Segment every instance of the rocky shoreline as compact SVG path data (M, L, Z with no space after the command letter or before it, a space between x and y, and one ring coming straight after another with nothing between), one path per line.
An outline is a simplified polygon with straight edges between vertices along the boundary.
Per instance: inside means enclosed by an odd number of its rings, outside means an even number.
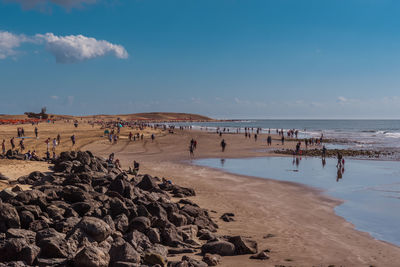
M0 192L0 266L109 266L113 267L144 266L216 266L223 256L250 254L252 259L268 259L267 250L259 252L255 241L239 236L219 236L217 232L218 226L211 218L209 212L187 198L195 195L195 191L149 175L129 175L125 172L115 168L110 168L105 160L95 156L90 151L82 152L63 152L54 163L54 172L49 174L34 172L27 176L20 177L15 183L30 185L30 190L23 191L17 184ZM185 254L179 261L168 259L178 254Z
M374 158L389 157L394 154L393 152L374 150L362 150L342 149L328 149L326 152L326 157L336 157L339 152L342 156L350 157L369 158ZM309 156L318 157L322 157L322 149L317 148L313 149L301 150L301 153L296 153L295 149L287 149L273 150L273 152L277 154L290 155Z

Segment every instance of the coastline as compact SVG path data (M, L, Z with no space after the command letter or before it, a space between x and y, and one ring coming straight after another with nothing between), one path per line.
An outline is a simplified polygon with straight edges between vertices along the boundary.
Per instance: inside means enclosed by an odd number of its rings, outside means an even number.
M141 172L171 179L179 185L193 187L198 193L194 200L201 205L216 212L211 214L220 226L219 234L241 234L255 239L259 244L259 249L271 249L271 258L267 261L250 261L247 256L224 257L221 266L273 266L277 265L304 266L317 265L326 266L330 265L359 266L394 266L400 252L400 248L395 245L375 239L370 234L356 230L352 224L336 214L334 208L342 201L324 195L320 190L296 183L233 174L211 168L198 166L188 163L189 156L186 146L193 136L200 143L196 158L222 157L218 146L220 138L215 134L198 131L181 131L177 134L161 137L154 142L135 143L129 145L121 151L116 146L117 154L124 167L134 159L141 162ZM242 135L231 134L222 136L234 147L222 155L226 158L242 158L258 156L277 156L276 154L256 152L254 148L262 144L252 140L244 141ZM225 223L218 218L225 212L235 212L236 222ZM95 152L99 144L93 143L84 148ZM288 143L284 146L292 147L293 143ZM275 237L266 238L270 233Z
M261 134L257 142L252 139L245 139L243 134L226 134L222 136L228 144L226 152L222 153L220 147L221 137L214 133L190 130L176 130L175 135L156 130L156 139L152 142L149 136L152 131L146 128L144 141L128 141L127 135L131 129L122 128L120 141L116 144L111 145L106 138L102 137L103 130L84 123L76 130L71 123L56 122L56 124L41 124L41 137L54 136L58 131L62 133L62 142L57 151L71 150L69 135L76 131L78 138L77 145L72 149L90 150L95 154L106 158L113 151L125 170L132 165L133 160L140 162L140 172L170 179L176 184L194 188L197 194L192 200L208 210L220 227L218 234L240 235L250 237L258 242L260 250L271 249L270 259L265 261L251 260L246 256L223 257L221 266L372 266L395 266L400 254L400 248L395 245L374 239L369 233L357 231L352 224L336 214L334 208L342 201L325 195L321 190L300 184L256 177L233 174L220 170L191 164L188 149L189 142L194 137L198 142L198 147L195 153L195 159L206 158L244 158L274 156L289 156L259 151L267 146L264 141L266 134ZM275 134L271 149L284 148L282 149L294 148L296 142L288 141L283 147ZM42 139L37 140L29 139L27 145L42 151L44 144ZM224 222L219 217L226 212L234 212L236 222ZM15 132L15 126L3 126L7 138ZM20 167L21 175L27 174L29 168ZM25 126L28 131L33 131L33 126ZM9 164L4 159L0 163ZM18 163L24 164L23 160Z

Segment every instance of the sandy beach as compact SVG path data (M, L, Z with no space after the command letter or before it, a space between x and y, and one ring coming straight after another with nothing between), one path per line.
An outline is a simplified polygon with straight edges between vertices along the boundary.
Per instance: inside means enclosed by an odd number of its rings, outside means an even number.
M250 237L258 242L259 249L270 249L270 259L265 261L250 260L248 255L222 258L221 266L376 266L396 266L400 253L400 248L394 245L376 240L366 233L356 231L352 225L334 213L334 208L341 201L327 197L317 190L297 184L231 174L217 170L193 165L190 159L188 147L192 137L198 142L195 158L234 158L268 156L273 156L266 151L266 135L260 135L257 142L252 139L247 139L241 134L225 134L221 137L214 133L176 129L174 134L159 130L147 131L144 141L128 141L129 129L123 128L119 142L112 145L102 136L103 130L83 123L75 129L71 123L57 122L53 124L40 124L40 140L27 140L27 148L43 152L45 148L44 137L53 137L59 132L63 133L63 139L56 152L71 149L90 150L95 154L105 157L114 152L125 170L132 165L133 160L140 162L140 173L148 173L155 176L167 178L180 185L195 188L197 195L192 200L208 210L219 226L218 234L240 235ZM27 174L34 169L43 171L47 166L37 166L30 163L0 160L0 172L14 178L20 175ZM293 148L295 143L287 141L283 147L275 135L272 148ZM225 212L234 212L236 221L232 222L225 222L218 218ZM15 130L16 126L0 126L5 135L1 138L8 138ZM76 134L78 142L77 147L71 147L68 139L71 132ZM227 149L223 154L219 145L222 137L227 143ZM157 134L153 142L149 136L153 132ZM31 134L31 126L27 125L25 130ZM7 173L7 169L19 170Z

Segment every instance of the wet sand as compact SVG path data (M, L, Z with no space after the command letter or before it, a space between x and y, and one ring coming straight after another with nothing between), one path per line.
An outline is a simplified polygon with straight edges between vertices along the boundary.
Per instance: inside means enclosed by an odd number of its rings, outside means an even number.
M294 266L398 266L397 261L400 257L400 248L391 244L373 239L369 234L354 230L352 225L334 213L333 209L340 201L326 197L316 190L297 184L231 174L209 168L191 165L188 148L191 137L198 141L198 147L195 153L195 158L233 158L271 155L266 152L259 152L266 147L266 136L260 136L257 142L252 139L245 139L244 135L226 134L222 136L228 144L226 151L222 153L219 144L221 139L217 134L193 131L177 131L177 133L158 138L154 141L132 142L126 145L120 144L106 152L102 152L100 144L95 142L83 148L105 155L114 151L124 167L136 160L141 163L141 173L148 173L173 180L177 184L193 187L198 192L194 200L202 206L217 213L210 212L220 226L219 234L242 235L254 238L258 243L260 249L271 249L271 259L264 261L249 260L248 256L223 257L222 266L273 266L277 265ZM218 218L225 212L233 212L237 221L226 223ZM275 148L282 148L277 137L273 142ZM283 146L293 148L296 144L288 142Z
M97 126L91 130L91 126L83 124L76 129L70 124L59 123L52 125L39 125L42 132L55 137L58 131L63 133L65 147L59 147L56 152L71 148L68 139L70 132L76 132L78 145L72 149L90 150L96 154L106 157L114 151L125 169L136 159L141 165L140 173L147 173L161 177L165 177L180 185L192 187L196 190L197 195L193 200L203 207L216 212L210 212L220 226L219 234L240 235L251 237L257 241L260 249L271 249L270 259L266 261L250 260L248 256L223 257L221 266L273 266L277 265L294 266L398 266L397 262L400 257L400 247L373 239L369 234L354 230L353 226L335 214L333 209L340 201L326 197L316 190L297 184L231 174L209 168L191 165L188 148L190 139L195 138L199 144L194 158L232 158L276 155L261 151L266 149L266 136L260 136L257 142L252 139L245 139L244 135L228 134L222 136L228 144L226 151L222 153L219 145L221 138L214 133L191 131L178 131L174 134L158 133L155 142L150 141L148 132L144 141L129 142L126 137L130 129L123 129L121 139L116 145L110 145L106 139L101 137L103 131ZM218 218L225 212L234 212L236 222L224 222ZM31 146L43 150L44 144L32 140L27 149ZM273 149L282 148L280 141L275 139ZM284 148L293 148L296 144L287 142ZM16 126L1 126L2 129L16 129Z

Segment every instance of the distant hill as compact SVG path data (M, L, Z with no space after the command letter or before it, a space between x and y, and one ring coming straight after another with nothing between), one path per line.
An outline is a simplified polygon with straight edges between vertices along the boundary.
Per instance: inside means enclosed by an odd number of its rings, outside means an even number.
M62 119L76 119L85 118L83 119L111 120L119 118L125 120L140 120L163 121L179 120L182 121L211 121L215 120L205 116L196 114L182 113L157 112L151 112L149 113L123 114L115 115L108 115L104 114L83 116L62 115L56 114L49 114L49 118ZM0 115L0 119L6 120L11 119L19 119L17 120L30 119L25 115Z

